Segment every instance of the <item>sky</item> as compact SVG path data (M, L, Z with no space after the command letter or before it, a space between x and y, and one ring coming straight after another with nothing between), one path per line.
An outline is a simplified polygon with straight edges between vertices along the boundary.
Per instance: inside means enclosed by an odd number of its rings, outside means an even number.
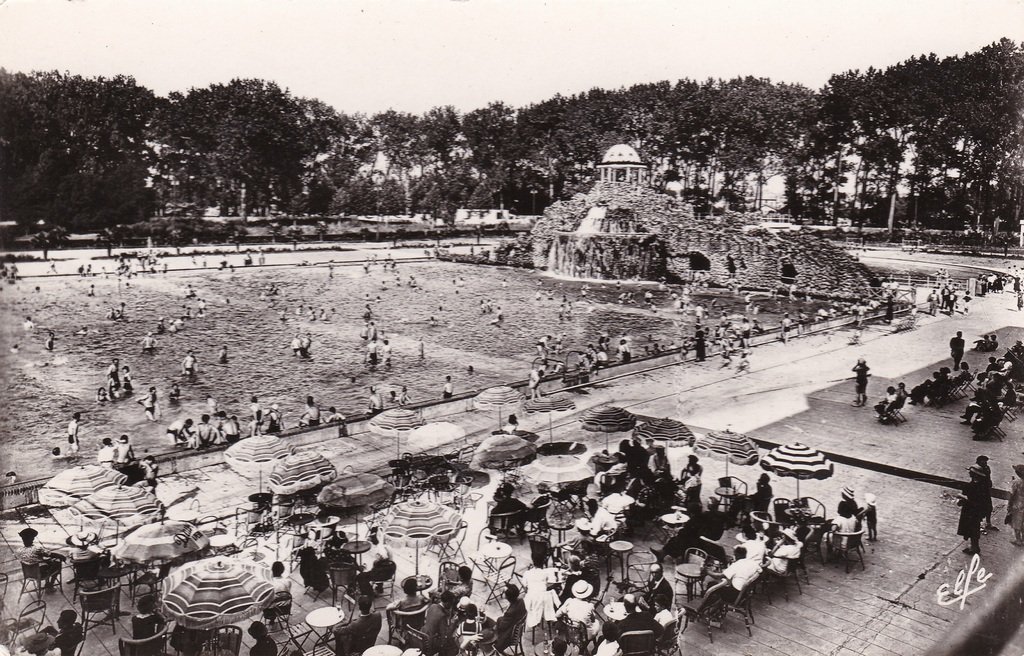
M702 0L375 0L0 0L0 65L9 71L58 70L87 76L128 74L161 95L247 76L272 80L297 95L318 98L343 111L372 113L390 108L418 112L449 103L464 112L499 100L515 106L598 87L611 88L661 80L753 75L820 88L834 72L889 65L919 54L953 55L975 50L1003 37L1024 41L1024 0Z

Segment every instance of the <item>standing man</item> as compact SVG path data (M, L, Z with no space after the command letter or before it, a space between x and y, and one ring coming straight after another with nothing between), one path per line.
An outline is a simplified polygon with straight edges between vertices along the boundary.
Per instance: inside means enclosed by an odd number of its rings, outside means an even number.
M957 498L961 508L957 533L970 542L969 546L962 551L969 555L980 554L980 524L986 513L985 504L986 498L990 501L984 481L985 471L977 464L969 468L970 481L964 484L962 492Z
M69 453L73 455L78 453L80 448L79 437L81 414L80 412L75 412L68 424L67 429L67 438Z
M985 510L983 532L991 531L999 531L999 529L991 523L991 516L993 508L991 494L993 482L991 469L988 463L990 457L983 455L976 457L976 465L981 468L984 473L984 478L982 482L985 487L985 496L983 505Z
M853 405L860 407L866 405L867 399L866 390L868 382L868 377L870 369L866 364L865 358L859 358L856 365L852 370L855 374L855 388L856 398Z
M443 389L442 398L447 399L452 398L453 394L453 385L450 374L445 377L445 383Z
M955 370L959 369L959 365L963 357L965 349L965 341L962 335L962 331L957 331L955 336L951 338L949 343L950 349L950 354L954 361L953 369Z

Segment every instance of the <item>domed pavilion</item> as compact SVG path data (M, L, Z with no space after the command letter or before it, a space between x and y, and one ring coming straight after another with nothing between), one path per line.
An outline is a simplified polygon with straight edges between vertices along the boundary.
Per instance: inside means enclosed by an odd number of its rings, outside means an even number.
M617 144L608 149L602 159L601 163L597 166L600 182L615 183L625 183L639 186L647 183L649 179L649 167L644 164L636 150L627 144Z

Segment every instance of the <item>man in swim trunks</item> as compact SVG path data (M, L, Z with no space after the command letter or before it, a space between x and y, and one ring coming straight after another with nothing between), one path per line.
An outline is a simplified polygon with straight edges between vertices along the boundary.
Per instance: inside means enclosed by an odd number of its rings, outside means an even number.
M185 446L189 445L191 438L194 433L193 426L193 419L179 419L171 423L167 428L167 435L171 437L175 446Z
M152 332L148 332L144 338L142 344L142 353L152 353L155 351L156 343L155 337L154 337Z
M182 374L190 377L191 378L195 376L198 368L196 359L194 355L193 351L189 350L182 362Z
M81 412L75 412L68 424L67 429L67 440L71 454L78 453L80 445L79 442L79 433L81 416Z

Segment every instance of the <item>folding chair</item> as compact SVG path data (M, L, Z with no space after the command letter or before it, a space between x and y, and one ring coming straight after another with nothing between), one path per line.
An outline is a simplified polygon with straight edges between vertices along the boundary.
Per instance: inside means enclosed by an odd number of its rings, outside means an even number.
M272 605L263 611L264 618L270 631L281 631L289 623L292 612L293 598L290 592L284 591L276 592Z
M25 634L38 632L42 629L45 618L47 605L42 599L29 602L19 613L16 619L6 620L1 628L8 638L5 642L13 646L21 634Z
M518 575L515 569L516 565L516 558L512 555L508 555L486 580L489 590L489 594L485 600L484 605L493 600L503 610L502 605L504 601L503 592L507 584L517 579Z

